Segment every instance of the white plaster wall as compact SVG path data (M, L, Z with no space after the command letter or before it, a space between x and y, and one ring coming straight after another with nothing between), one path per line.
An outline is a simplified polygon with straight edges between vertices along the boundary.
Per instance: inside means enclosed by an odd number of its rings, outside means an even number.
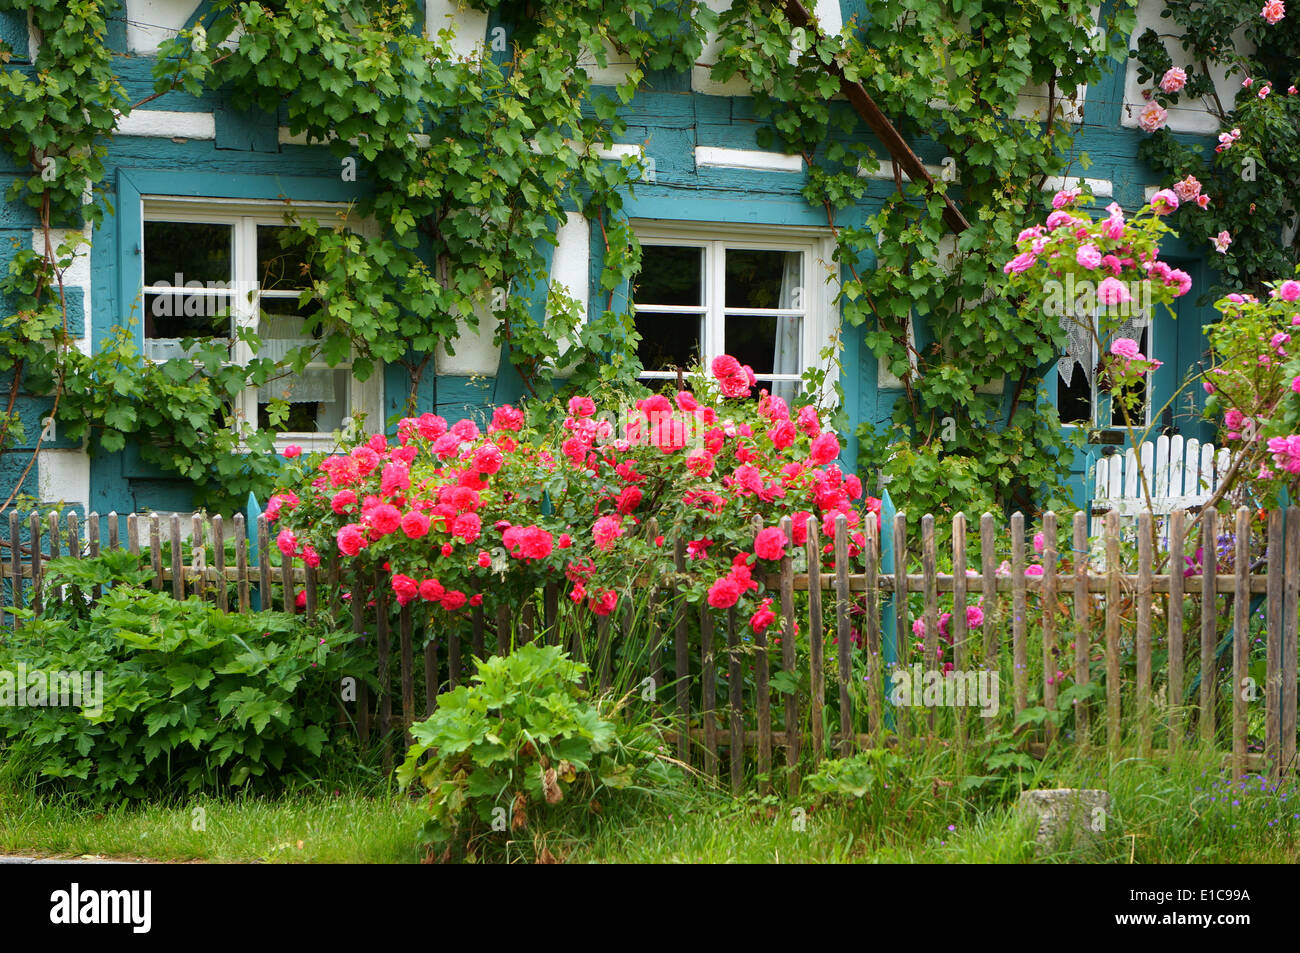
M590 242L591 238L590 223L583 215L571 211L557 232L557 246L553 254L549 282L551 289L562 289L567 295L577 300L584 324L587 316L589 293ZM560 339L559 344L560 354L564 355L574 343L567 339Z
M80 505L84 511L89 511L90 485L90 458L84 450L60 450L41 450L38 454L38 488L41 504L46 505L57 504Z
M156 53L161 43L176 36L199 5L199 0L126 0L126 16L127 48L132 54L145 55Z
M452 48L458 57L473 57L485 41L488 18L487 13L466 8L455 0L425 0L425 20L426 36L433 37L440 31L449 29L453 31Z
M451 354L440 344L435 353L435 364L438 375L455 376L495 376L498 370L501 349L493 341L499 322L487 299L475 308L475 314L478 319L478 328L472 328L465 322L461 322L459 334L453 345L455 353Z
M1208 103L1195 103L1184 99L1177 105L1168 109L1168 128L1176 132L1210 134L1219 132L1219 120L1209 111ZM1138 128L1138 116L1148 101L1142 95L1143 89L1152 89L1158 84L1160 77L1154 77L1144 86L1137 81L1138 62L1131 58L1127 65L1121 121L1121 126ZM1137 39L1149 27L1161 34L1169 33L1174 28L1172 19L1161 19L1160 14L1165 7L1163 0L1140 0L1137 12L1137 25L1132 35L1131 48L1137 49ZM1230 109L1240 88L1241 76L1227 77L1224 69L1212 69L1211 74L1219 97L1226 109ZM1162 37L1173 64L1187 69L1191 58L1175 39ZM1246 41L1242 32L1233 36L1236 47L1246 54L1253 52L1254 46Z
M89 456L84 448L39 450L37 461L37 476L40 499L44 503L57 503L80 504L88 509L89 501ZM84 231L64 229L51 229L50 238L55 249L68 240L78 238L82 240L75 252L71 263L62 274L64 289L78 288L82 291L83 307L83 335L74 342L83 353L90 353L89 331L93 310L90 262L89 227ZM32 235L32 248L39 254L44 254L46 246L42 229L34 229Z
M215 118L213 113L145 109L135 110L118 120L115 135L155 138L206 140L215 140Z

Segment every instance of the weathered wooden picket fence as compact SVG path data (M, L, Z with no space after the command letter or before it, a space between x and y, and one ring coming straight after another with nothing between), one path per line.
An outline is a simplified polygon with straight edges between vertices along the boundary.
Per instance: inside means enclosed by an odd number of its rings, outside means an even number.
M629 599L615 616L586 618L594 630L593 676L602 689L610 687L611 638L660 642L648 656L656 703L677 727L672 739L679 757L717 777L725 751L732 785L742 786L746 764L732 753L753 751L759 778L771 776L775 749L795 778L805 749L810 762L935 728L933 711L919 715L889 703L889 665L921 663L926 671L939 667L940 594L951 598L951 659L958 673L977 667L995 670L1009 654L1015 716L1030 704L1031 657L1041 658L1041 705L1056 706L1062 643L1072 639L1075 685L1087 684L1095 651L1104 657L1104 704L1074 703L1073 742L1084 746L1103 736L1112 755L1128 744L1149 755L1158 732L1171 750L1196 740L1215 745L1220 619L1231 618L1230 747L1234 776L1251 767L1277 776L1296 769L1297 629L1300 622L1300 506L1266 513L1262 547L1251 548L1253 512L1242 507L1221 532L1218 513L1174 511L1156 532L1149 512L1137 517L1135 572L1124 569L1120 513L1107 513L1101 538L1089 538L1087 513L1073 513L1070 553L1057 553L1057 514L1043 514L1042 575L1027 575L1029 533L1019 512L1010 518L1009 571L999 573L995 519L986 513L979 522L980 565L968 569L968 525L962 513L952 518L952 573L939 572L935 518L924 516L912 538L903 513L886 520L884 539L866 519L867 544L852 565L844 520L834 534L834 570L823 571L818 527L809 520L804 571L796 571L795 546L764 581L777 600L779 622L769 633L753 632L735 610L720 612L671 597L681 578L634 583L660 592L666 607L657 624L634 622ZM361 685L357 724L364 745L375 727L384 740L433 709L440 689L461 683L475 659L536 637L557 640L561 593L553 584L527 605L472 610L465 628L427 641L423 649L424 701L417 709L415 633L419 606L394 607L386 578L345 579L336 554L319 568L273 564L270 527L260 516L250 539L244 517L153 515L87 517L10 513L2 553L0 620L21 621L8 607L36 609L61 595L43 586L43 564L59 555L94 556L109 548L125 548L153 568L153 588L209 601L223 611L275 608L346 619L357 633L373 633L380 688L374 709ZM1256 697L1248 676L1253 601L1263 605L1267 663L1265 683ZM1220 575L1213 558L1184 572L1182 554L1191 533L1209 555L1229 536L1234 570ZM1247 751L1250 708L1262 704L1266 713L1262 756ZM773 665L794 678L806 677L807 692L773 689ZM987 617L978 635L968 630L966 608L978 599ZM391 668L396 647L401 721L394 726ZM1185 690L1189 663L1199 663L1199 693L1192 699ZM957 711L949 728L960 742L968 729L964 711ZM679 574L687 572L684 541L671 542ZM913 653L915 619L924 619L924 650ZM797 650L799 620L806 620L806 663ZM1164 664L1163 701L1154 690L1157 659ZM1196 632L1185 626L1186 607L1201 609ZM1135 660L1131 679L1121 676L1121 657ZM1048 731L1044 743L1065 743L1063 735ZM351 593L348 606L340 601L341 580ZM1043 610L1031 625L1030 600ZM1162 627L1164 652L1152 652Z

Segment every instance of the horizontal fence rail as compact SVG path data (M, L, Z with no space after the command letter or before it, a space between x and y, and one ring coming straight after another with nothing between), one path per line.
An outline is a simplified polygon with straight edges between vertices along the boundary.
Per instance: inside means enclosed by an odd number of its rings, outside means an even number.
M894 697L900 685L977 688L979 672L997 678L999 703L1042 745L1066 742L1116 752L1130 744L1146 755L1199 741L1228 751L1235 776L1254 766L1276 777L1297 767L1297 630L1300 625L1300 506L1262 514L1242 508L1223 521L1214 511L1121 521L1119 512L1106 513L1100 535L1089 535L1089 514L1077 512L1065 523L1050 511L1032 528L1018 512L1008 520L1009 543L989 513L972 526L958 513L945 537L942 571L936 519L927 515L912 527L901 513L878 532L874 518L865 520L866 545L853 559L847 524L841 517L832 538L833 567L822 565L823 540L813 519L799 547L788 517L781 524L791 544L774 572L756 575L772 598L776 620L767 631L753 631L745 614L678 599L678 580L635 579L624 596L650 593L642 608L626 597L612 616L579 615L554 583L517 605L476 608L431 624L419 604L397 607L383 574L360 578L332 553L316 568L286 565L274 547L268 519L236 516L9 514L0 552L0 620L14 627L63 599L101 597L46 584L48 561L124 550L138 557L153 589L179 598L198 597L223 612L275 609L326 619L369 639L377 669L377 698L359 684L356 726L363 747L377 734L391 767L391 743L434 708L439 692L465 682L477 660L535 639L560 642L590 666L592 689L627 691L648 683L652 710L671 718L670 741L680 759L739 788L752 766L764 791L779 774L796 786L802 767L913 735L938 734L962 743L985 732L977 705L904 704ZM684 541L668 539L678 574L689 572ZM1263 641L1263 685L1252 674L1252 640ZM638 678L615 686L615 657L626 675L631 657ZM1183 553L1197 548L1216 557L1188 562ZM1058 715L1025 725L1034 711Z

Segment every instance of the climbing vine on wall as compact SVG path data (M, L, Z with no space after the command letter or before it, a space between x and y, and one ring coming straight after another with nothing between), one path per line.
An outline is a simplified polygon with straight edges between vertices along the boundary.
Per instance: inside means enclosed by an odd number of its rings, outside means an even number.
M1040 385L1045 368L1063 351L1062 328L1008 294L999 254L1041 210L1046 178L1086 169L1086 157L1072 155L1073 129L1063 116L1063 101L1100 79L1106 57L1122 56L1135 19L1131 4L1117 4L1094 29L1089 4L1080 0L1049 2L890 0L868 4L868 14L840 37L807 35L772 4L746 0L722 15L724 48L717 74L745 76L755 91L757 109L775 123L770 140L805 156L811 169L804 195L836 226L840 261L849 271L841 300L845 323L863 328L865 344L901 380L905 393L887 424L868 421L860 428L862 465L884 468L895 502L915 513L1025 505L1044 488L1059 486L1067 471L1059 422ZM852 112L828 106L827 97L839 87L824 68L832 63L863 84L910 144L950 159L951 182L905 183L896 170L893 190L878 213L862 216L857 210L868 186L859 169L876 170L876 158L865 154ZM942 196L956 196L970 225L950 238ZM1037 114L1021 115L1022 94L1037 92ZM912 341L917 318L926 322L930 340Z
M639 163L601 161L597 149L624 131L614 98L593 95L587 73L570 67L581 54L603 62L608 44L635 65L615 94L625 104L647 69L685 69L697 57L712 14L698 3L490 3L514 29L513 46L483 56L456 58L447 33L425 39L418 4L353 0L288 0L279 4L217 0L201 24L163 45L157 58L155 99L177 90L194 95L220 87L233 91L237 104L287 112L289 127L361 168L356 210L379 225L375 238L314 218L294 219L311 240L311 287L303 296L321 302L304 331L317 339L281 362L299 372L313 358L335 364L354 355L353 371L362 380L382 364L402 364L410 375L412 400L439 346L453 352L458 333L488 319L530 393L548 393L560 375L572 386L635 377L635 329L611 296L635 271L640 260L634 237L618 216L623 196L641 172ZM93 448L113 452L140 433L143 459L195 481L202 501L221 505L267 487L279 465L269 433L233 415L237 396L285 369L264 359L233 367L224 344L199 344L188 361L150 362L139 353L131 327L117 329L92 356L79 352L69 332L60 281L78 245L76 239L42 253L20 252L3 286L17 306L0 339L0 369L11 372L10 399L0 446L14 442L18 390L54 395L52 413L70 440L91 437ZM0 138L29 175L11 193L39 209L46 235L53 225L91 226L103 216L102 203L81 199L103 179L104 142L130 105L113 73L105 20L118 3L83 0L70 11L52 0L0 0L0 9L31 14L38 49L33 64L5 70ZM545 246L570 207L598 224L607 249L600 285L607 297L589 321L569 289L549 288L544 315L532 314L528 292L547 277ZM284 402L271 403L271 425L285 418Z
M311 318L322 356L333 363L353 354L358 377L391 363L406 367L414 395L440 347L454 348L457 334L488 320L530 394L632 378L637 371L634 327L614 295L638 269L639 250L620 210L641 174L637 161L600 159L598 149L627 136L621 113L650 70L688 70L698 62L707 32L720 30L714 79L745 78L754 92L765 146L805 155L809 171L803 195L836 231L844 320L903 383L892 419L862 425L861 463L889 474L894 497L912 512L1018 505L1065 477L1061 431L1040 382L1065 342L1059 324L1020 308L999 268L1020 229L1039 217L1047 177L1083 172L1063 104L1124 51L1135 19L1130 3L1113 4L1097 28L1084 0L882 0L836 36L793 26L778 3L738 0L718 17L698 1L484 0L470 4L506 26L507 43L490 42L479 56L457 57L447 33L424 38L416 4L378 0L217 0L199 27L162 46L155 96L227 89L238 106L283 111L288 127L361 170L355 212L380 226L372 236L306 216L297 222L311 240L309 296L323 304ZM50 389L67 432L111 451L142 430L162 435L144 451L159 465L197 480L214 500L261 487L277 464L267 434L233 421L214 429L238 393L278 370L266 360L233 369L212 351L189 363L150 364L139 355L126 328L89 356L69 345L56 280L67 259L56 252L16 258L5 288L20 312L4 325L0 369L22 370L31 389ZM103 141L129 104L113 77L103 20L116 3L81 0L69 15L55 0L0 0L0 8L31 13L42 40L33 66L5 70L0 135L13 158L33 171L15 189L51 223L95 221L100 207L80 200L102 177ZM881 167L857 116L839 101L832 64L869 90L901 133L932 161L949 156L951 175L930 184L864 177ZM588 217L606 245L597 298L581 316L573 289L547 289L546 246L570 209ZM601 62L610 48L633 67L609 97L574 62ZM952 237L944 220L946 192L959 203L970 226ZM65 160L52 182L41 175L50 149ZM1037 115L1020 113L1027 92L1037 96ZM286 360L300 370L311 356L305 348ZM869 188L884 207L864 212Z

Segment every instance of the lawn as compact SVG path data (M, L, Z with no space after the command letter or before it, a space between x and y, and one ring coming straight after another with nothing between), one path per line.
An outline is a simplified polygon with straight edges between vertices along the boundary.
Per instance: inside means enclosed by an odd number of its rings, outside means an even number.
M1095 861L1111 863L1300 863L1300 809L1291 793L1256 781L1228 785L1213 759L1191 755L1166 764L1133 759L1117 762L1102 779L1094 762L1080 757L1044 767L1034 786L1102 786L1112 792L1113 812L1095 848L1039 853L1010 793L965 798L941 772L943 752L920 752L887 799L733 796L697 780L651 795L631 795L571 817L566 831L541 834L552 856L569 863L1009 863ZM153 803L97 808L7 781L0 782L0 853L70 856L91 855L164 861L296 863L418 863L425 855L416 838L424 813L418 800L392 792L318 789L274 797L199 797L170 804ZM523 857L526 841L505 844L506 858Z

